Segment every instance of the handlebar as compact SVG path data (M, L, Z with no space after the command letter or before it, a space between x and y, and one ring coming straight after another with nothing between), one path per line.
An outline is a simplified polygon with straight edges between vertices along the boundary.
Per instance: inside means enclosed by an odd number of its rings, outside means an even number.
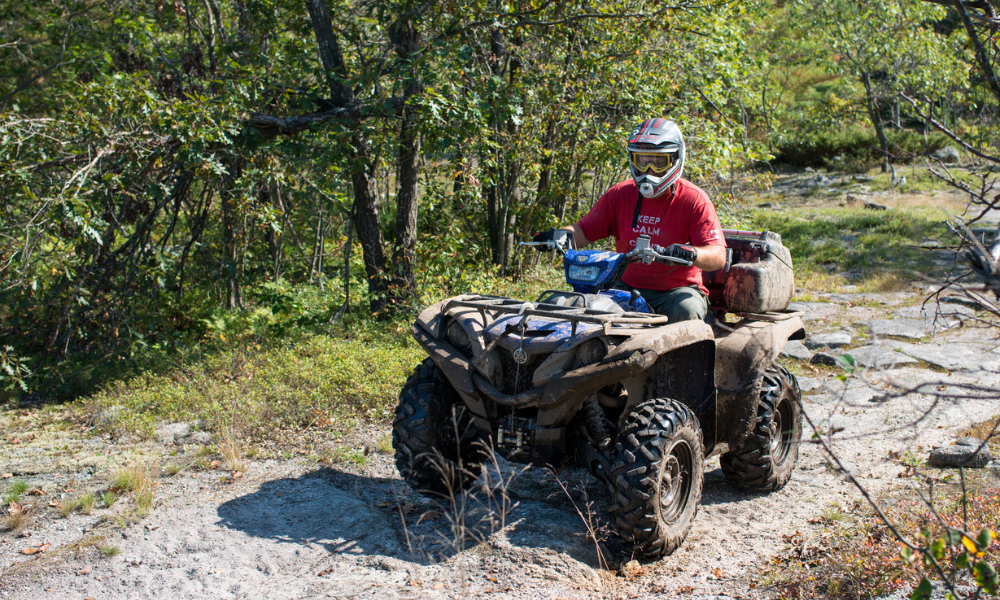
M640 262L647 265L654 262L671 263L691 267L693 262L660 253L665 249L659 246L650 245L650 238L642 234L636 241L636 245L634 249L625 254L626 260L630 262ZM519 242L523 246L539 246L558 251L564 255L568 248L555 241L550 240L538 242ZM565 238L567 241L565 246L569 245L569 238Z

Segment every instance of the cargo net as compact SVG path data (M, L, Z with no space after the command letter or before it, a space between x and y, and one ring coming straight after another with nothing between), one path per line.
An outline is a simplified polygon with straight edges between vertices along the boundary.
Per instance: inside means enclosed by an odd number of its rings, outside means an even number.
M501 360L503 372L503 387L502 391L506 394L518 394L530 389L534 373L538 366L547 358L546 354L535 355L531 360L519 365L514 359L512 353L503 347L498 349Z

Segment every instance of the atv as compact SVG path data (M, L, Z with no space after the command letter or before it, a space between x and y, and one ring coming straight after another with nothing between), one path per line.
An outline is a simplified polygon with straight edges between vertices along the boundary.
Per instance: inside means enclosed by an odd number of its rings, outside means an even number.
M562 253L565 278L574 291L546 290L533 302L493 296L460 295L430 305L418 316L411 333L428 355L403 386L393 422L393 445L399 474L414 490L431 495L447 495L473 486L493 451L510 461L554 468L583 466L608 487L610 524L630 553L649 558L670 554L680 546L692 526L701 497L706 459L718 454L726 481L751 492L779 490L788 482L797 459L801 430L800 390L794 376L776 362L786 341L805 337L801 312L786 310L794 290L790 253L776 233L726 230L727 268L704 274L712 320L669 323L667 317L651 313L639 292L616 288L627 265L635 261L691 264L668 255L642 235L629 253L572 249L567 239L534 243Z

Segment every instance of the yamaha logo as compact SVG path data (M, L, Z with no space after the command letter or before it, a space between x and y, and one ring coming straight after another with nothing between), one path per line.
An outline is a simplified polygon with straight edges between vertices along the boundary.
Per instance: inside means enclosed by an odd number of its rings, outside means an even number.
M513 353L513 358L517 364L524 364L528 358L528 353L521 348L516 348Z

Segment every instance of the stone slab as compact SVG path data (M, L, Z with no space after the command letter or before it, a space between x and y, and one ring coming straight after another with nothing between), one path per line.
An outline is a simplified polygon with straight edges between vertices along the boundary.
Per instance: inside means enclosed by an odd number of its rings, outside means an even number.
M810 349L827 348L838 348L850 344L852 340L851 335L845 331L837 331L833 332L823 333L808 336L803 345Z
M790 340L785 345L780 354L783 357L787 357L805 361L809 361L811 359L813 354L805 345L798 341L794 340Z
M814 320L834 316L840 312L841 308L838 304L826 302L791 302L788 306L788 310L801 311L805 313L802 320Z
M879 369L889 369L908 364L918 363L917 360L892 348L881 345L874 344L849 350L844 354L849 354L855 359L856 363L866 368Z
M975 309L964 305L949 303L929 303L922 305L905 307L897 310L896 313L899 317L924 319L932 321L936 318L948 322L958 318L975 316Z
M943 344L926 344L922 345L908 344L901 345L901 351L905 354L933 365L948 370L983 370L994 371L1000 368L1000 353L995 352L993 344L959 343L947 343Z
M865 322L870 328L874 336L886 336L897 337L915 340L919 340L932 334L936 331L940 331L955 325L957 321L940 322L936 324L930 319L896 318L898 319L874 319Z
M817 404L826 404L838 401L841 401L851 405L857 405L870 402L877 402L886 396L884 392L862 385L854 387L842 387L838 388L828 385L822 388L823 393L814 393L807 397L808 401ZM815 392L820 392L818 388Z
M809 393L816 390L821 390L823 386L823 381L817 378L809 377L797 377L797 379L801 392L805 393Z
M981 447L961 445L938 447L931 451L928 457L928 465L932 467L972 467L977 468L984 467L993 459L987 447Z

